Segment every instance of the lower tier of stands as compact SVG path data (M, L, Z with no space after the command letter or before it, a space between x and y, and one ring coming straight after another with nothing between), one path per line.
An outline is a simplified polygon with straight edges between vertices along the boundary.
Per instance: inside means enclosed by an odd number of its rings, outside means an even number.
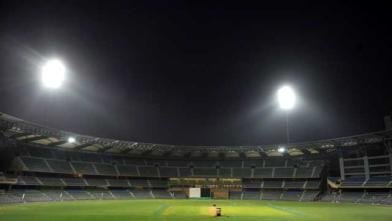
M312 201L316 200L319 194L319 191L315 190L303 190L305 191L299 190L257 190L259 191L251 190L245 190L241 192L230 192L229 197L230 195L230 199L243 200L273 200L296 201Z
M375 192L369 191L342 191L341 193L339 192L334 192L326 194L321 197L321 201L328 202L336 202L334 203L340 202L359 203L380 204L392 204L392 191L379 191Z
M172 192L162 189L139 190L133 189L96 190L71 189L69 190L41 190L29 189L17 190L13 190L0 192L0 203L10 203L33 202L58 201L87 200L122 199L185 199L186 195L182 192ZM247 200L280 200L303 201L314 201L319 193L318 191L304 190L306 191L252 191L230 192L230 199Z
M166 190L160 189L148 190L123 189L115 190L83 190L79 189L63 190L32 190L12 190L8 191L0 192L0 203L10 203L33 202L58 201L85 200L123 199L181 199L185 198L185 193L170 192Z
M32 176L28 176L18 176L16 184L21 185L36 186L75 187L114 187L131 188L135 187L152 188L166 188L170 186L187 186L202 185L202 182L196 183L185 180L169 181L168 179L150 178L112 178L90 177L83 178L69 177L54 177ZM321 184L320 180L277 180L252 180L244 179L243 181L229 182L223 184L241 186L247 189L258 189L262 188L275 189L319 189ZM211 180L211 186L213 183Z

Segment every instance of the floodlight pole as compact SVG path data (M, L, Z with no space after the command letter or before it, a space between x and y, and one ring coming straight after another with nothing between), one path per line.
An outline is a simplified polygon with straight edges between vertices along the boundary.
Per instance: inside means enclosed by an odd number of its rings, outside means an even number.
M290 140L289 127L289 114L287 109L286 112L286 144L289 144Z

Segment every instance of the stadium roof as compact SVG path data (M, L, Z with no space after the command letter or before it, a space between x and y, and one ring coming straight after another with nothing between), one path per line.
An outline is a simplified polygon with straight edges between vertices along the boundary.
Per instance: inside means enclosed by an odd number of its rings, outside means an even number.
M287 154L291 156L306 155L315 155L334 152L338 147L342 148L375 143L379 143L392 139L392 130L374 132L366 134L322 140L297 143L244 146L196 146L174 145L148 143L110 139L78 134L66 131L51 128L40 125L17 118L0 112L0 124L1 130L6 137L15 139L22 142L56 148L62 148L72 150L82 150L103 153L103 152L110 153L148 156L146 155L159 156L214 156L239 157L244 155L248 157L273 156L283 156ZM282 146L286 147L287 152L282 153L277 150ZM75 138L75 142L67 142L70 137Z

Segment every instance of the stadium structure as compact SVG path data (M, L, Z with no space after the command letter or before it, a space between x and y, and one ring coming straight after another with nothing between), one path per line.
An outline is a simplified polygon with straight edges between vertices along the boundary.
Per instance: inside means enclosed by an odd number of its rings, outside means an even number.
M392 130L387 130L354 136L284 145L284 151L277 151L281 145L232 146L186 146L146 143L126 141L88 136L46 127L5 114L0 114L0 150L1 162L0 185L0 203L13 203L59 201L118 199L183 199L194 197L192 193L195 188L201 192L195 197L207 197L216 199L310 201L344 202L380 204L392 204Z

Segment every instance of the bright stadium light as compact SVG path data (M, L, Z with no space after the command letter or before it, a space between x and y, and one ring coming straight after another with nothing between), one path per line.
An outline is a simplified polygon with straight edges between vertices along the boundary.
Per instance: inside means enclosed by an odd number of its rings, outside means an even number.
M296 100L296 95L294 91L290 86L286 85L279 88L279 90L277 92L277 100L281 109L285 111L286 115L286 141L287 145L290 141L289 124L289 112L294 108Z
M69 137L67 141L69 142L67 143L75 143L76 141L77 140L73 137Z
M53 59L49 60L42 66L41 71L41 79L44 86L48 88L55 89L59 88L62 84L64 80L65 76L66 69L65 66L60 60L56 59Z
M279 153L283 153L286 152L286 148L284 147L279 147L278 150Z
M296 97L294 90L289 86L284 86L280 88L277 93L278 102L281 109L285 110L289 110L293 109L294 105L295 105Z

